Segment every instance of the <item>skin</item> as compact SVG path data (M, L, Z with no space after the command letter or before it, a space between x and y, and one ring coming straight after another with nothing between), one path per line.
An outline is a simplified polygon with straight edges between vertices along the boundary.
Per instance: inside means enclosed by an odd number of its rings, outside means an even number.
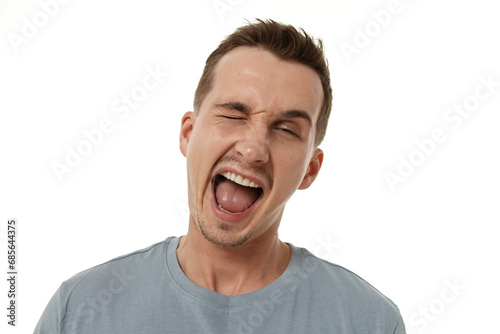
M180 137L180 150L187 160L188 192L190 215L188 233L181 238L177 251L178 261L185 274L195 283L200 286L225 295L235 295L252 292L269 284L284 272L290 260L290 247L278 239L277 232L286 203L297 189L306 189L312 184L319 172L323 159L323 152L314 146L315 126L323 102L323 92L319 76L307 66L294 62L280 60L269 52L258 48L239 47L224 55L215 69L213 87L202 103L198 113L188 112L182 118ZM213 203L213 180L217 172L230 170L258 183L263 189L263 195L242 218L228 219Z

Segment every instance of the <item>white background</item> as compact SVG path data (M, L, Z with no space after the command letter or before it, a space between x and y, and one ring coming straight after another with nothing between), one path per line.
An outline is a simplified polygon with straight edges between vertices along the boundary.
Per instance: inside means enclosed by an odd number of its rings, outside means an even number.
M281 227L281 238L355 271L399 305L409 333L498 333L499 270L498 265L499 244L495 226L500 222L499 201L500 86L495 88L456 129L443 119L447 109L471 99L480 83L479 76L500 82L499 12L493 0L458 1L402 0L386 26L378 26L372 13L388 9L390 1L306 1L220 0L226 11L216 10L214 1L67 1L44 23L40 1L11 0L0 3L0 170L0 212L3 255L7 218L18 218L19 238L18 327L5 329L7 318L0 314L6 333L31 333L48 301L61 282L78 272L122 254L143 248L166 237L186 233L186 190L185 161L178 148L178 131L182 114L192 108L192 97L206 58L221 39L250 18L271 18L297 26L324 40L331 71L334 96L330 126L323 146L325 162L316 183L308 190L298 192L289 203ZM66 163L67 147L76 148L87 132L109 117L115 126L80 164L58 181L52 162ZM161 84L122 120L112 109L112 103L141 84L148 66L169 73ZM428 139L438 127L447 137L392 191L383 173L397 173L401 158L419 158L415 141ZM12 36L23 36L23 26L37 19L42 28L16 47ZM340 46L347 44L357 47L357 53L347 57ZM359 30L370 29L369 43L360 36ZM6 292L0 292L2 305L7 305Z

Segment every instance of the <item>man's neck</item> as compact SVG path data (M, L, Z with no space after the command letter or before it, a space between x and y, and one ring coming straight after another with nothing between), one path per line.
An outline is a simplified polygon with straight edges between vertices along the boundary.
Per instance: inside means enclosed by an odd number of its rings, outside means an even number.
M250 240L241 246L233 248L227 248L215 245L208 241L199 233L190 229L187 235L181 238L177 251L178 262L186 275L192 282L204 288L226 295L237 295L255 291L273 282L284 272L290 261L291 251L288 245L280 241L276 233L270 237L257 240Z

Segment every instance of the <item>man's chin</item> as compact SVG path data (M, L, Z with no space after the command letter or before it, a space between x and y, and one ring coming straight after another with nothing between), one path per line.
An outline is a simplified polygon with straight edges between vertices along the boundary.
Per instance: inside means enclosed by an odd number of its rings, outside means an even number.
M205 239L211 243L220 247L227 248L235 248L240 246L247 242L253 234L252 232L245 235L240 235L236 232L234 232L232 226L226 223L221 223L217 226L208 226L205 220L198 220L198 226L201 233Z

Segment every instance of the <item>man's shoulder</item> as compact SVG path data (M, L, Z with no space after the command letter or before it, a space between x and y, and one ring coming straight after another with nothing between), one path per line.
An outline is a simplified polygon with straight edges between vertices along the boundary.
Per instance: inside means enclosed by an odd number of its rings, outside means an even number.
M310 282L308 285L314 290L317 295L321 295L323 300L330 304L334 301L342 303L344 307L360 308L365 309L378 309L382 308L391 313L398 314L399 310L394 302L357 274L350 270L342 266L317 257L305 248L296 247L302 255L302 264L300 270L303 275L297 274L297 277L307 278Z
M104 324L101 320L110 317L114 319L120 319L120 315L129 313L131 305L136 301L149 301L157 292L150 287L159 286L161 278L166 276L166 251L169 244L172 237L148 247L117 257L76 274L63 282L51 299L44 312L34 333L73 333L75 328L81 328L83 333L94 333L99 332Z
M149 246L117 257L82 271L74 275L62 283L61 288L64 292L73 294L77 291L90 289L99 291L99 289L107 289L111 291L115 291L120 287L126 286L137 278L138 275L142 275L150 270L155 268L159 269L160 267L153 265L164 262L166 248L172 237L167 238L167 239Z

